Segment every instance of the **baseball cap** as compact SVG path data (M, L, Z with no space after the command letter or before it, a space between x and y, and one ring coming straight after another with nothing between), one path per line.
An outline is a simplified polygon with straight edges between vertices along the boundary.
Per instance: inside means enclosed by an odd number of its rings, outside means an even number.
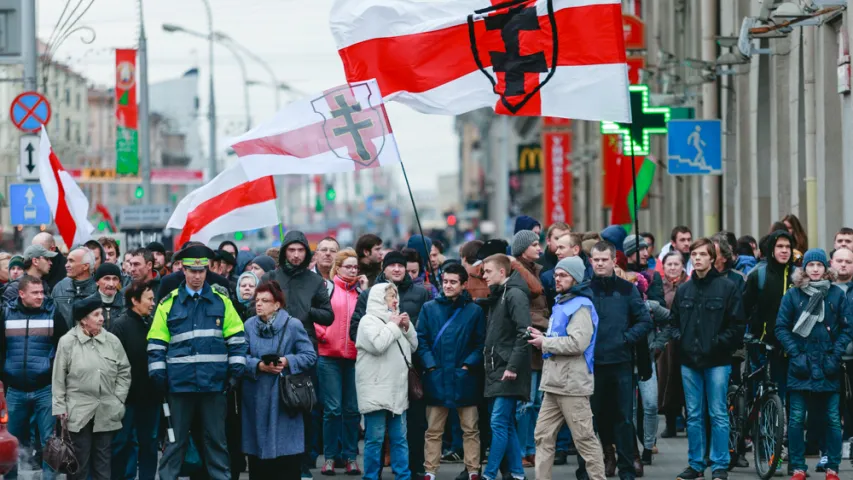
M51 258L56 257L59 253L48 250L40 245L31 245L25 249L24 254L24 260L30 260L41 257Z

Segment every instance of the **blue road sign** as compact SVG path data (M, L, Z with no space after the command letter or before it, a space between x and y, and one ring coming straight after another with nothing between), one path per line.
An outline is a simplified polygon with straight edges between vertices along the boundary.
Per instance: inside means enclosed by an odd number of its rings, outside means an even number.
M45 225L51 223L51 215L50 208L40 184L36 183L30 183L28 184L11 184L9 194L11 223L14 225Z
M670 175L722 175L721 138L721 120L671 120L669 124L668 141L668 171Z
M42 125L47 125L51 116L51 108L49 103L45 97L38 92L30 91L19 94L13 101L10 108L10 118L13 124L19 129L26 132L35 132L39 130Z

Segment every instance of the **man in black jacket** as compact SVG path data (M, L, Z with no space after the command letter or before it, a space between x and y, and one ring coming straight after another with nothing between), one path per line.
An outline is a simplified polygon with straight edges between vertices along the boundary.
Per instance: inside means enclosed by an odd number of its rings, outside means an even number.
M726 396L731 370L731 356L742 344L745 317L740 292L734 284L715 269L716 250L713 241L702 237L690 246L691 258L694 269L688 282L680 286L673 301L670 319L674 330L674 337L679 338L682 377L687 408L688 454L689 467L677 477L682 480L695 480L704 477L706 447L705 404L711 421L710 457L713 480L727 480L727 473L730 462L729 445L729 425Z
M605 447L605 464L608 470L613 470L613 453L610 445L615 444L620 480L634 480L637 474L634 466L635 448L633 420L634 368L634 352L637 348L637 368L642 380L650 378L650 355L648 351L647 337L652 328L649 310L635 286L631 283L615 276L616 247L607 241L600 241L591 249L591 259L594 275L590 285L594 295L592 300L599 317L599 323L594 354L595 361L594 392L591 404L602 442ZM586 478L585 463L579 458L579 478Z
M778 311L783 297L792 284L791 278L794 272L793 257L793 239L787 231L778 230L768 235L760 246L765 262L759 263L748 275L742 299L744 312L747 317L747 327L750 334L776 347L769 356L772 377L779 390L780 397L785 401L787 390L787 382L788 362L774 333ZM757 352L750 352L750 366L753 371L764 365L766 359Z
M321 276L309 270L311 259L310 246L304 234L300 231L292 230L285 235L279 254L279 268L264 275L263 280L277 282L285 295L286 303L285 308L290 315L301 320L316 351L317 341L314 325L330 326L333 322L334 316L325 282ZM304 425L305 451L302 468L303 477L311 477L310 468L316 468L316 460L312 454L314 431L314 426L311 411L303 415ZM316 384L316 372L312 369L311 373Z
M115 435L112 444L112 472L122 478L136 478L137 471L140 479L153 479L157 471L158 447L158 429L161 398L154 393L157 389L152 386L148 374L147 335L151 325L151 317L155 304L155 297L151 282L132 282L123 293L116 294L130 307L113 322L109 329L120 341L126 353L131 366L131 387L127 398L121 430ZM107 266L112 264L105 263L98 271ZM138 462L130 462L135 457ZM136 444L131 440L136 437Z

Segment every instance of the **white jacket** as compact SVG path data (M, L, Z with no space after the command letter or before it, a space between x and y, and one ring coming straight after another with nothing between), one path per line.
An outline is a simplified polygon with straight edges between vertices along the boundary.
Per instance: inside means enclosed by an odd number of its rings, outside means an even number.
M378 284L370 289L366 311L359 324L356 343L357 355L355 370L356 388L359 412L363 414L384 410L400 415L408 409L408 370L407 361L411 363L412 351L417 350L417 332L412 324L405 333L395 324L390 322L391 313L384 302L385 291L389 284Z

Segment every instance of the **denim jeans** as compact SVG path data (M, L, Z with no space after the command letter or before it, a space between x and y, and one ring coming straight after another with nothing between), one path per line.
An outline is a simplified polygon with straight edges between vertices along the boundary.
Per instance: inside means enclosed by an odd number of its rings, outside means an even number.
M643 417L643 425L635 425L638 432L642 431L642 440L644 449L649 450L655 446L657 435L659 421L658 416L658 385L655 362L652 362L652 375L650 379L646 381L638 381L638 385L639 395L642 401ZM634 419L638 418L637 412L638 406L636 396L634 402Z
M541 371L534 371L531 374L530 400L525 403L519 403L516 410L517 433L518 435L522 456L535 455L535 449L534 433L542 400L542 394L539 390L541 379Z
M41 444L42 449L54 431L55 419L52 414L52 394L51 387L47 386L32 392L25 392L11 388L6 389L6 396L8 415L8 432L16 437L24 437L29 436L31 417L34 413L38 425ZM43 461L41 478L45 480L51 480L55 479L55 472ZM17 465L3 478L12 480L17 478ZM19 452L24 450L19 447Z
M822 416L824 425L826 449L822 454L828 457L827 468L838 472L841 459L842 439L840 412L840 394L836 392L817 392L789 391L790 414L788 430L789 452L789 464L792 469L806 471L804 429L807 416Z
M483 476L493 480L497 478L499 468L502 460L506 457L510 473L519 479L525 475L521 461L522 455L514 419L516 410L517 399L510 397L497 397L490 400L490 423L492 435L489 457Z
M706 435L705 416L707 410L711 423L710 459L712 471L727 470L730 464L729 443L729 422L726 401L731 365L721 366L697 370L682 365L681 370L687 410L688 456L689 465L695 470L701 472L705 470Z
M125 479L132 480L137 478L137 470L139 480L154 480L157 472L158 460L158 431L160 416L160 404L127 404L121 428L112 439L111 478L115 480Z
M323 454L326 459L338 459L351 460L356 458L357 452L360 415L359 415L355 385L355 361L346 359L320 356L318 362L318 374L321 385L321 398L323 406Z
M409 450L406 438L407 434L406 412L401 415L394 415L390 412L385 410L364 414L365 430L364 461L364 480L378 480L382 463L382 450L386 429L389 435L391 466L396 480L411 480L411 473L409 466Z

